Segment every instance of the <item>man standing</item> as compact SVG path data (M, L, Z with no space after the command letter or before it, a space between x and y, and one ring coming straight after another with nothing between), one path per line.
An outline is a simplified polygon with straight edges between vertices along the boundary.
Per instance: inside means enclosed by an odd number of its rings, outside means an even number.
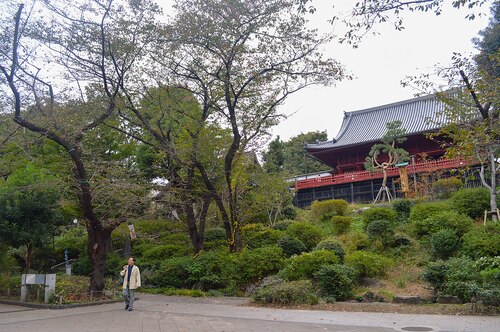
M135 264L135 260L132 256L128 260L128 265L125 265L120 273L121 276L124 276L123 289L123 293L126 305L124 310L133 311L133 306L135 295L135 290L141 286L141 281L139 268Z

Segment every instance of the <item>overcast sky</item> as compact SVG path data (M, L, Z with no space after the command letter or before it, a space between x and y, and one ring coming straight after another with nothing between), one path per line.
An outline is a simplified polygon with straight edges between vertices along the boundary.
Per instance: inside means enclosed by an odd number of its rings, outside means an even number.
M342 122L344 111L354 111L413 98L417 91L410 88L403 88L400 83L405 77L431 71L436 64L449 64L454 51L466 54L475 51L471 39L477 36L478 31L485 28L488 22L489 8L484 8L475 11L487 14L472 21L465 19L468 10L459 10L452 8L445 8L442 15L436 16L432 13L408 13L404 17L404 31L396 31L390 23L375 27L379 35L366 37L356 49L344 44L332 43L325 46L324 50L326 55L339 61L355 76L354 80L341 82L331 87L309 87L289 97L279 110L289 117L273 129L273 137L279 135L282 140L286 140L303 132L327 130L329 140L336 136ZM309 16L311 27L318 28L325 33L332 32L340 35L341 27L329 24L327 20L334 15L346 11L355 4L356 0L313 0L318 10L315 14ZM168 14L171 0L157 0ZM336 9L331 8L332 3L336 3ZM444 0L446 4L452 0Z
M354 111L387 104L413 98L417 91L409 87L403 88L399 82L409 75L417 75L423 72L430 72L436 64L450 64L453 52L467 53L475 52L471 39L477 36L478 31L487 27L489 10L485 8L480 11L488 14L471 21L464 19L468 11L448 8L439 16L429 13L409 13L405 19L405 30L397 31L389 24L376 28L381 35L366 37L356 50L347 45L331 44L325 50L328 55L344 64L354 75L357 79L342 82L333 87L312 87L291 96L281 108L282 112L291 116L276 127L273 132L284 140L301 133L319 130L327 130L329 140L337 135L342 122L344 111ZM332 0L321 0L314 3L322 3L318 11L314 24L327 20L331 11L328 3L340 3ZM321 29L333 29L327 24L322 24ZM353 1L341 1L344 3Z

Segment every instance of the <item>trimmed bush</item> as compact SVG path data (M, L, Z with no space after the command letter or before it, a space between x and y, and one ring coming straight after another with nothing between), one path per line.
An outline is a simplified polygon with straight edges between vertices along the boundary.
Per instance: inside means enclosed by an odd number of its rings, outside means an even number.
M353 220L353 218L346 216L333 216L331 219L333 229L336 235L337 234L342 234L347 232L348 231Z
M258 281L265 277L276 273L283 267L285 259L282 250L276 246L270 246L249 250L243 250L236 258L237 283L239 286Z
M397 221L401 223L407 222L409 218L411 210L414 204L414 202L410 200L404 199L397 199L392 202L392 207L395 212L396 212L397 216Z
M167 244L165 245L161 245L155 246L145 251L143 255L142 259L152 261L161 261L170 258L178 256L182 256L188 254L187 250L188 248L173 244Z
M326 250L319 250L308 253L304 253L298 256L294 256L288 259L285 263L285 268L278 273L283 278L288 280L311 279L314 275L322 266L332 264L339 264L339 257L333 252Z
M431 252L434 257L441 259L447 259L455 254L459 250L460 246L460 239L454 230L447 229L443 229L431 235Z
M449 199L455 192L463 187L463 183L460 178L453 177L448 178L440 179L432 183L433 192L433 196L439 199Z
M486 188L482 187L481 188L463 189L459 190L452 195L451 201L454 208L458 212L467 215L473 219L478 219L483 218L485 210L490 210L490 196L489 192Z
M375 207L367 210L363 212L362 217L363 222L366 229L371 222L376 221L386 221L390 223L395 223L397 219L397 213L393 209L385 207Z
M296 238L295 238L287 236L284 237L278 241L278 246L282 249L283 253L286 257L289 257L294 255L298 255L307 250L306 249L306 248L302 241L301 241Z
M338 256L340 263L344 263L345 252L341 244L338 240L330 238L331 239L326 239L320 242L314 249L315 251L320 250L328 250L333 252Z
M471 218L466 215L460 214L456 212L452 211L441 211L443 212L436 213L425 219L420 219L413 222L412 227L415 234L420 237L433 234L443 229L450 229L455 231L459 237L465 233L472 228L473 222Z
M201 252L198 256L194 257L192 262L187 267L188 276L187 281L187 285L193 285L188 288L195 288L205 291L211 289L219 289L224 287L230 283L234 264L234 255L230 255L223 251L209 251L207 252Z
M348 251L360 250L368 247L369 243L367 234L361 231L352 231L348 233L339 237L339 240L343 243L344 247Z
M183 257L178 257L169 259L163 262L158 270L154 271L149 279L150 285L154 287L164 287L187 288L191 288L193 285L193 283L189 282L190 273L189 269L195 259L189 256L185 256Z
M308 280L289 281L284 281L276 282L268 286L260 288L256 290L253 297L256 302L278 304L284 305L285 304L318 304L318 298L315 293L312 283Z
M489 223L485 226L482 225L476 226L462 237L462 244L461 253L470 257L473 259L477 259L481 257L487 257L500 256L500 222L495 223Z
M366 251L356 251L351 254L347 255L345 259L345 264L351 267L356 271L359 278L368 277L377 277L385 275L390 266L393 264L392 260L384 256L379 255L375 253Z
M369 223L366 230L368 235L368 238L372 241L379 241L386 247L392 245L394 240L394 234L395 232L394 227L394 223L390 221L386 220L376 220Z
M262 224L251 224L243 227L242 232L243 241L244 245L250 249L254 249L257 248L271 245L275 245L282 236L282 233L269 227Z
M343 216L347 214L349 206L348 202L344 200L339 200L331 199L333 200L318 201L314 201L311 205L311 212L313 217L317 220L327 221L333 216Z
M409 220L412 224L419 221L422 221L436 214L446 211L452 210L450 203L446 202L429 202L425 203L421 203L414 206L411 210Z
M291 224L288 228L286 232L290 237L294 237L298 239L303 242L306 247L306 250L309 251L313 249L321 240L323 238L323 234L322 229L315 225L308 222L296 222Z
M220 227L215 227L217 228L212 228L208 229L205 231L204 238L205 242L210 242L217 241L226 240L226 234L225 229Z
M335 265L328 265L324 266L314 275L316 280L317 280L320 292L324 297L333 298L340 301L350 299L353 294L353 290L355 275L355 271L351 268L347 266L337 264Z

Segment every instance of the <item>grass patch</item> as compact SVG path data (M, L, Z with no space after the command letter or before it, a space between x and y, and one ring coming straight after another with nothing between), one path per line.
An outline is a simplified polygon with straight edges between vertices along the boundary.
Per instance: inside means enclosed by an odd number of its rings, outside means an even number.
M165 288L144 288L140 290L140 292L148 294L158 294L170 296L176 296L197 297L206 297L207 295L206 293L200 290L185 289Z

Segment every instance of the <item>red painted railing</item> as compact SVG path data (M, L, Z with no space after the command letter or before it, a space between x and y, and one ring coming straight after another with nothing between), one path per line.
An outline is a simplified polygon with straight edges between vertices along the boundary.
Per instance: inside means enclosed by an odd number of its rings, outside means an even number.
M301 189L319 187L338 184L357 182L383 178L383 174L382 171L373 172L367 171L359 171L353 172L327 176L325 176L295 181L295 189ZM407 166L407 174L431 172L439 170L458 168L468 165L474 164L474 161L459 158L455 159L444 159L421 162ZM393 177L399 174L398 168L395 167L387 169L388 177Z

